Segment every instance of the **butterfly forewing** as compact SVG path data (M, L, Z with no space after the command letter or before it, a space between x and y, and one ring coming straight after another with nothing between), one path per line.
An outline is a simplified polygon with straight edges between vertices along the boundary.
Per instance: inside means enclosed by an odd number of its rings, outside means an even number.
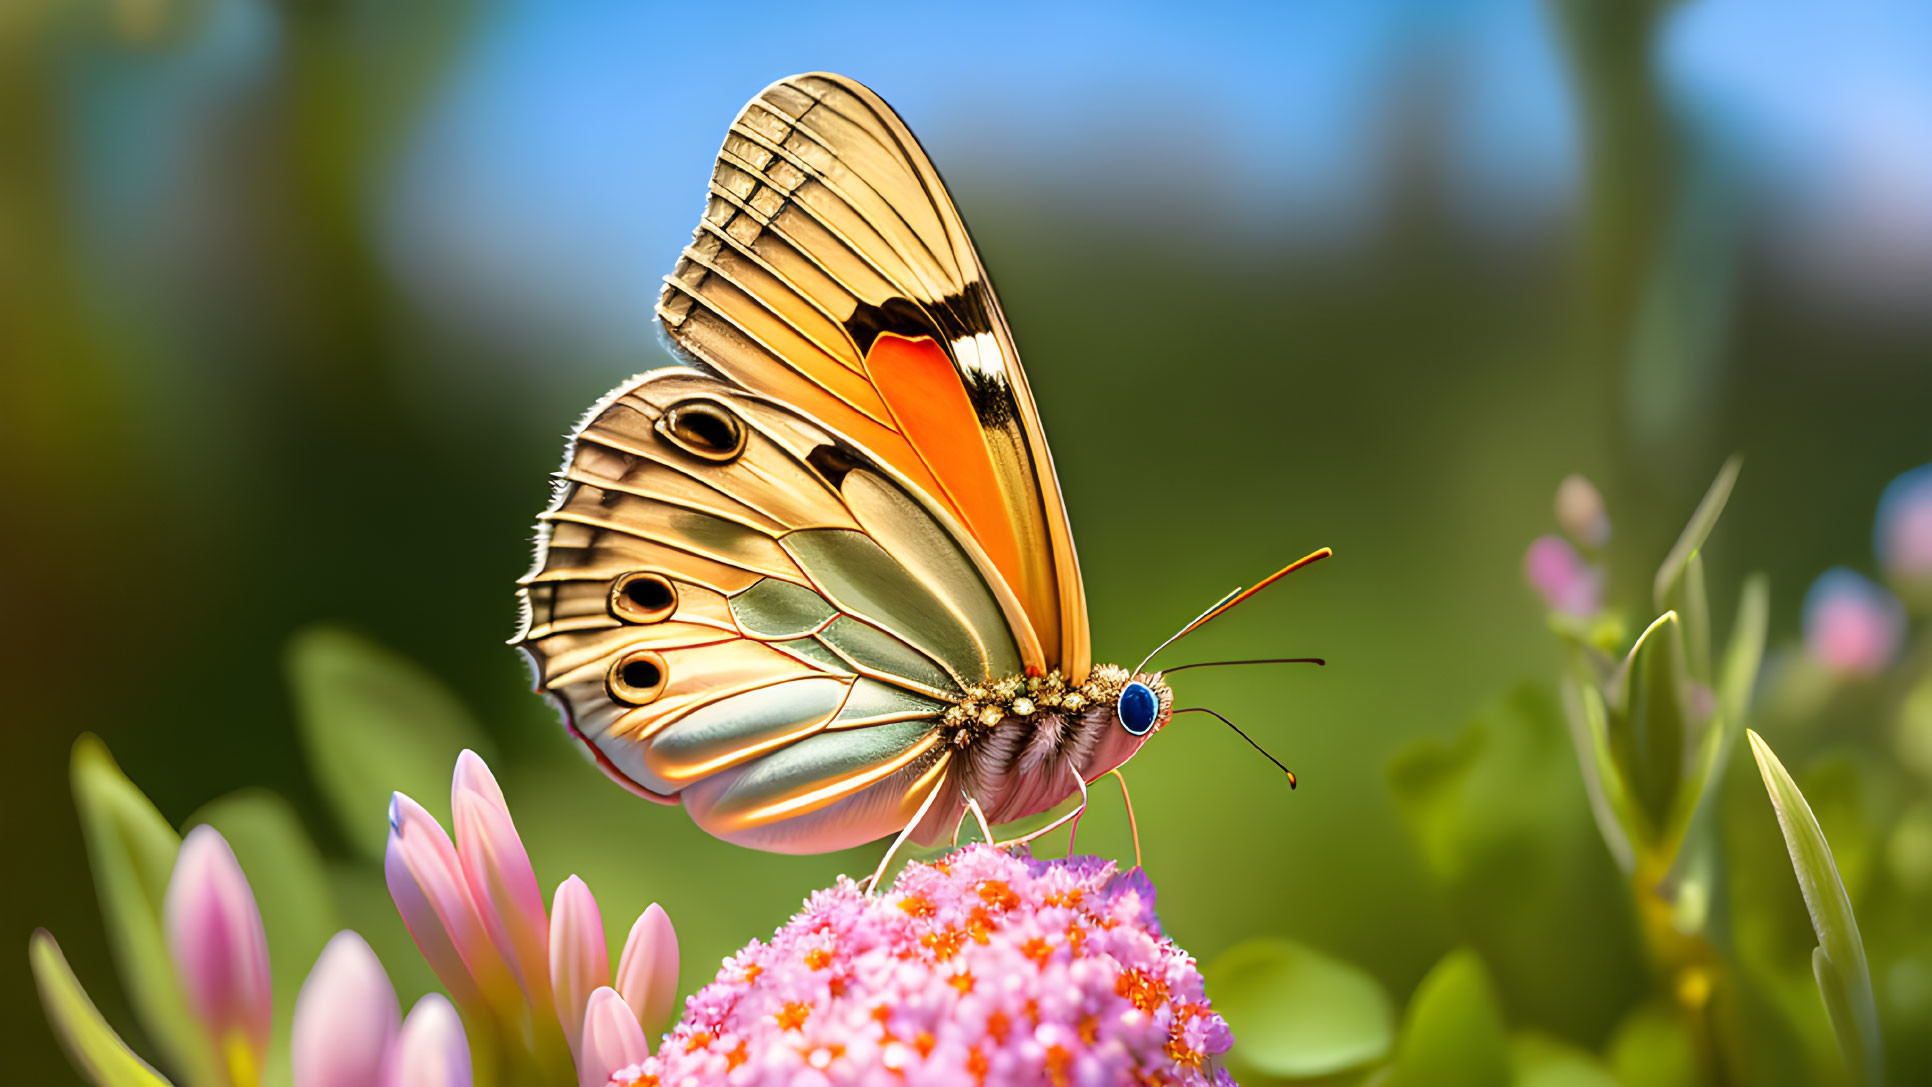
M1004 319L961 219L932 165L901 120L871 91L843 77L815 73L778 81L755 98L732 124L716 164L705 214L659 301L659 315L674 344L694 361L757 393L791 406L897 471L906 486L943 510L971 536L989 570L1008 589L1004 618L1027 666L1083 679L1091 662L1087 621L1077 562L1045 440Z

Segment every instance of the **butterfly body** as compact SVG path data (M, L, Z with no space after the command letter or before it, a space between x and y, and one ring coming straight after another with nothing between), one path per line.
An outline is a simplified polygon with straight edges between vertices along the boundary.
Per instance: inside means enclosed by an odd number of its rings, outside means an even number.
M1173 711L1161 676L1091 663L1084 591L1046 440L997 301L944 185L901 120L872 92L845 78L815 73L776 82L739 113L720 152L701 223L665 286L657 313L672 345L690 364L641 374L594 406L572 437L553 501L541 517L537 561L522 581L523 622L517 636L546 692L609 775L645 797L683 805L700 826L726 840L779 852L825 852L910 829L921 843L951 834L972 804L995 824L1046 811L1129 758Z

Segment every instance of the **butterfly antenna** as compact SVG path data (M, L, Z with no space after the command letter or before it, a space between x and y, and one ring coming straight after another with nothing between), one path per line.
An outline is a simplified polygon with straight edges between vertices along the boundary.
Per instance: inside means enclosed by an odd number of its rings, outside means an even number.
M1325 658L1283 658L1196 662L1163 669L1161 674L1168 675L1181 671L1196 668L1247 665L1259 665L1301 663L1325 665Z
M1173 711L1175 715L1186 713L1204 713L1216 718L1226 725L1275 765L1286 775L1291 789L1296 788L1297 782L1295 774L1246 733L1227 718L1215 711L1202 707L1193 707Z
M1294 561L1250 588L1233 590L1159 645L1142 660L1135 670L1136 674L1143 672L1149 662L1172 643L1246 600L1289 573L1332 555L1332 549L1324 547L1312 553Z

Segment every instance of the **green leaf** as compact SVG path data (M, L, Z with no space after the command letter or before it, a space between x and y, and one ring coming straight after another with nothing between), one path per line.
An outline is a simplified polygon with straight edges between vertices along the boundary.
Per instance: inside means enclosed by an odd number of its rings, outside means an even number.
M321 858L290 804L272 791L249 789L217 799L196 812L186 825L209 824L219 831L232 848L261 910L269 947L276 1029L261 1080L265 1087L284 1087L291 1082L290 1031L295 1000L310 968L331 936L339 929L328 879Z
M1611 751L1627 769L1635 799L1652 827L1667 827L1684 772L1687 723L1684 702L1685 683L1681 631L1676 613L1666 611L1641 635L1628 656L1618 682L1617 716L1612 718Z
M1596 841L1598 834L1560 707L1547 688L1526 684L1489 707L1451 738L1420 738L1402 747L1390 761L1388 776L1396 807L1429 872L1445 890L1460 941L1479 954L1509 1006L1531 1010L1535 1025L1568 1037L1600 1034L1644 980L1621 907L1624 880ZM1579 975L1594 979L1587 993L1576 990Z
M1776 814L1819 945L1813 957L1814 970L1832 1026L1855 1083L1880 1084L1883 1080L1883 1055L1868 963L1850 902L1819 824L1798 787L1767 744L1753 731L1746 732Z
M1692 555L1665 609L1676 611L1682 619L1687 671L1692 680L1708 685L1712 683L1712 662L1710 610L1705 580L1705 569L1701 553Z
M1654 581L1653 597L1656 608L1661 611L1670 608L1669 603L1693 558L1697 555L1717 522L1729 498L1741 465L1741 458L1734 456L1727 460L1695 510L1685 528L1660 567Z
M449 786L456 756L466 747L488 756L484 739L466 710L450 691L417 665L355 634L329 625L304 629L292 639L286 659L305 750L318 781L349 841L368 858L381 860L387 835L386 814L392 792L406 792L447 824Z
M1279 939L1255 939L1242 943L1222 955L1207 969L1216 1009L1227 1019L1236 1037L1235 1059L1256 1071L1280 1078L1307 1078L1332 1074L1380 1059L1389 1051L1395 1031L1392 1004L1378 982L1364 970L1301 944Z
M1505 1029L1494 991L1483 965L1474 953L1465 949L1450 953L1422 979L1407 1011L1395 1057L1391 1087L1504 1087L1511 1082L1511 1071Z
M181 840L141 791L123 774L99 739L87 734L76 741L71 766L71 781L105 927L121 979L141 1026L161 1052L162 1062L190 1085L219 1083L218 1065L211 1043L184 1003L180 982L168 950L163 919L163 902Z
M72 972L52 935L41 929L30 938L29 960L41 1001L51 1023L78 1069L98 1087L168 1087L170 1082L134 1054L102 1016Z
M1512 1087L1618 1087L1616 1079L1593 1054L1554 1038L1531 1031L1517 1034L1510 1042L1510 1060L1513 1073Z
M1635 844L1649 841L1649 830L1636 808L1622 770L1611 753L1608 736L1608 710L1598 689L1566 678L1564 689L1565 715L1595 822L1618 867L1627 875L1635 871Z
M1733 730L1747 718L1765 647L1769 613L1769 580L1763 573L1754 573L1743 582L1737 612L1721 666L1715 678L1715 692L1721 712L1733 724Z
M1633 1087L1697 1087L1701 1083L1693 1044L1681 1020L1671 1007L1660 1000L1635 1008L1619 1026L1607 1046L1608 1060L1619 1083Z

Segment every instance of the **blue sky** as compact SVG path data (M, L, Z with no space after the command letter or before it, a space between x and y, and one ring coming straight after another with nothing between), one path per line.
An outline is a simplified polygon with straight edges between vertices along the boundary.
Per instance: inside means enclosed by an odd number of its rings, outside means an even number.
M1276 244L1283 230L1316 249L1373 225L1389 121L1422 72L1438 73L1429 101L1448 133L1439 162L1454 208L1488 232L1546 225L1575 205L1582 174L1573 104L1543 3L1533 0L1283 3L1188 11L1146 4L820 5L734 3L725 18L711 4L512 0L494 7L396 170L384 224L393 266L428 304L474 311L479 299L526 319L569 322L618 344L648 335L649 299L695 221L710 160L734 111L768 81L799 70L834 69L867 81L908 118L971 212L977 201L1021 199L1197 237ZM1932 5L1864 0L1692 0L1674 18L1656 60L1673 103L1698 117L1740 157L1754 186L1786 205L1799 235L1862 238L1876 231L1932 253ZM1883 221L1859 207L1883 192Z

